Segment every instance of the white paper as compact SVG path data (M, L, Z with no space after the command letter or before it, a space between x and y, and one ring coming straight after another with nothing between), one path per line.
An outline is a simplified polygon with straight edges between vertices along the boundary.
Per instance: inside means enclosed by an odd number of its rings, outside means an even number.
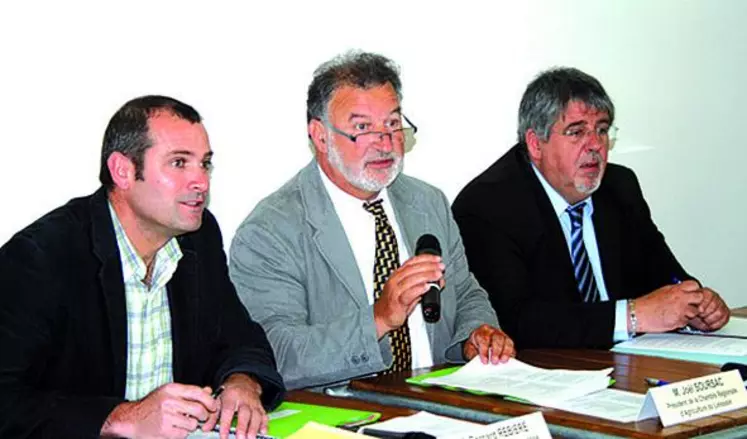
M487 425L441 416L422 411L410 416L393 418L383 422L368 425L361 428L359 432L365 433L368 428L390 432L404 433L409 432L422 432L435 436L440 439L477 439L503 437L508 437L512 439L551 439L547 425L540 411L527 415L516 417Z
M632 392L615 389L606 389L580 397L555 403L547 406L566 411L605 419L623 423L633 422L657 416L656 411L645 413L642 409L646 395Z
M672 333L666 333L662 334L647 334L616 345L615 348L637 349L656 350L664 352L680 352L727 356L743 356L747 355L747 340L736 338L712 337L704 337Z
M585 395L609 387L609 375L613 369L609 368L601 370L589 371L575 371L559 369L544 369L532 366L515 359L511 359L506 363L496 365L488 364L482 364L478 356L456 372L446 376L426 379L424 383L474 390L524 399L536 404L544 405Z
M499 438L522 439L551 439L550 433L542 413L538 411L533 413L517 417L487 425L478 427L473 429L444 439L492 439Z
M727 324L719 330L708 332L704 332L688 327L678 331L687 334L694 334L710 336L728 337L747 338L747 318L732 316Z
M464 432L481 426L481 424L471 422L437 415L427 412L422 411L413 415L393 418L386 421L381 422L364 426L358 432L364 432L368 428L392 432L421 432L430 434L439 437L459 434Z

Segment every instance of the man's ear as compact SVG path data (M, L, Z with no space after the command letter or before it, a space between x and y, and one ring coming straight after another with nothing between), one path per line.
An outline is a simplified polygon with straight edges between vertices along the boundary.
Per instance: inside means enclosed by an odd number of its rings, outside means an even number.
M320 120L316 119L312 119L308 125L308 133L310 140L317 152L324 154L326 154L328 146L327 131L325 126Z
M528 154L532 162L535 163L540 162L542 155L541 141L534 130L528 129L525 134L525 141L527 148Z
M135 180L135 167L133 161L120 152L114 152L107 158L107 166L113 181L115 187L122 189L129 189Z

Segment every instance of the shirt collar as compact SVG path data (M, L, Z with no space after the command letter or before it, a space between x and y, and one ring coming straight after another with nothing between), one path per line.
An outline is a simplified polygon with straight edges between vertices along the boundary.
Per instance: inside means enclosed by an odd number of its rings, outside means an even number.
M570 205L549 183L533 163L531 163L532 169L539 180L552 205L557 217L560 219ZM585 203L586 207L584 211L584 215L591 215L593 212L593 204L590 196L576 204L581 204Z
M118 249L119 249L124 279L134 279L141 282L146 276L147 272L147 268L142 258L138 255L136 250L126 234L122 225L111 203L108 201L108 205L114 228ZM159 275L161 274L160 267L166 272L173 272L177 263L182 258L182 253L177 239L173 236L156 252L154 263L159 270ZM155 272L153 278L157 277Z

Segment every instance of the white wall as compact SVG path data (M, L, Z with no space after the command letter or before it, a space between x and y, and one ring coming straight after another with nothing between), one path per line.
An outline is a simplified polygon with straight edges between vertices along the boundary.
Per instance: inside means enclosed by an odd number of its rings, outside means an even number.
M252 206L294 174L310 157L306 146L305 93L316 65L347 48L359 48L383 53L402 65L406 113L421 128L416 149L406 158L406 172L437 185L452 199L466 182L500 156L514 142L517 105L526 84L539 70L554 65L574 65L600 78L617 105L621 139L610 160L635 168L657 222L681 261L693 273L721 292L731 306L747 305L740 280L745 264L746 231L743 226L745 175L744 111L741 104L747 101L747 2L738 0L648 0L480 2L462 0L458 2L352 1L222 3L161 1L100 2L4 2L0 9L0 146L4 163L0 184L3 190L0 243L47 211L74 197L92 192L97 186L99 149L105 126L112 113L129 98L150 93L173 95L195 106L204 116L216 155L211 208L222 225L227 243Z

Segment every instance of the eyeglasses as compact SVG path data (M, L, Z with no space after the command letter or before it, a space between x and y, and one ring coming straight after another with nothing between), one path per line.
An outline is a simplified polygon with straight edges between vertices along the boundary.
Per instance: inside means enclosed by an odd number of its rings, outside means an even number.
M402 117L407 125L401 123L400 119L396 119L390 122L391 129L384 131L368 131L356 134L350 134L341 130L328 122L325 123L332 131L347 138L360 147L367 147L375 143L383 141L384 137L389 137L390 142L404 143L406 146L414 144L414 135L418 129L403 113Z
M598 139L605 143L611 148L617 139L618 127L610 125L612 126L600 126L592 130L579 126L574 126L565 130L559 134L569 138L572 144L580 144L585 139L593 133L595 134Z

